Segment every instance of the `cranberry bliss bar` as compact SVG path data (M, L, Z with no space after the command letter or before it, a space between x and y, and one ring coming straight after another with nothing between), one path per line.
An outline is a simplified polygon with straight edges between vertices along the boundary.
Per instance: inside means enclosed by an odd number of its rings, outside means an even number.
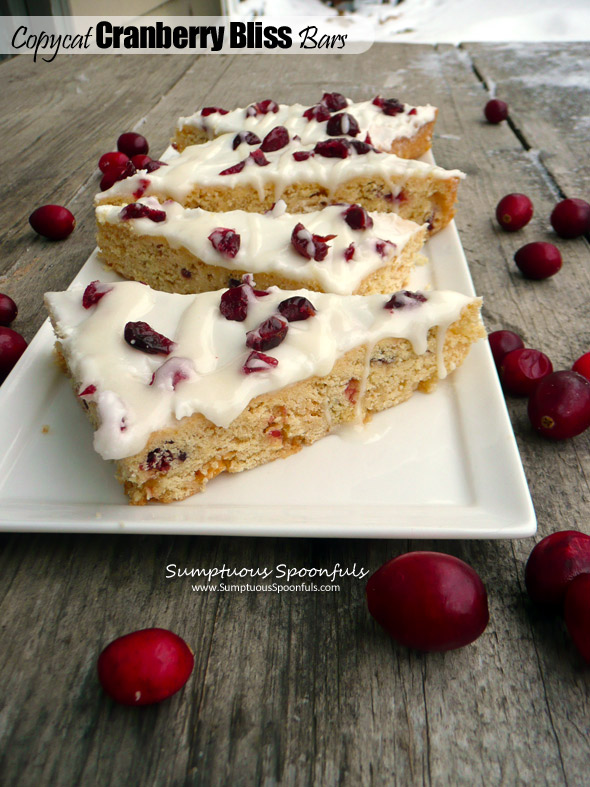
M75 390L95 426L94 447L103 458L117 460L117 474L133 504L178 501L203 490L209 480L222 472L239 472L288 455L332 432L340 424L364 421L373 413L403 402L417 389L430 391L440 378L463 362L473 342L485 335L479 314L481 301L451 292L398 292L392 295L343 296L305 291L258 290L249 275L240 284L227 290L191 295L161 293L137 282L95 283L45 297L57 338L57 348L69 372Z
M386 99L378 96L371 100L356 103L338 93L325 93L316 105L308 107L301 104L286 105L267 100L229 111L218 107L206 107L189 116L178 119L173 144L180 152L190 145L200 144L223 134L244 132L261 140L276 126L284 126L291 134L299 136L304 144L315 143L329 136L349 136L368 141L381 151L395 154L403 158L417 158L430 149L438 109L432 106L414 106L403 103L394 98Z
M130 169L131 174L125 171L114 185L96 196L95 204L123 204L135 202L142 196L155 196L161 202L171 198L186 207L199 207L212 211L245 210L249 212L265 212L283 198L290 213L304 213L338 203L358 203L370 211L396 213L419 224L427 224L433 234L447 225L453 217L458 185L463 173L377 151L370 144L346 137L333 137L311 145L304 145L289 134L285 127L277 126L270 131L260 143L226 134L201 145L193 145L152 171Z
M175 202L160 203L152 196L124 206L97 206L98 243L103 261L126 278L144 282L157 289L168 292L197 293L220 289L227 286L230 279L239 279L248 271L253 272L260 287L275 285L285 289L305 289L342 294L368 294L372 292L391 292L405 287L427 230L394 214L368 214L360 205L328 206L321 211L302 214L287 214L285 202L279 201L268 214L255 214L238 211L211 213L198 208L188 210Z

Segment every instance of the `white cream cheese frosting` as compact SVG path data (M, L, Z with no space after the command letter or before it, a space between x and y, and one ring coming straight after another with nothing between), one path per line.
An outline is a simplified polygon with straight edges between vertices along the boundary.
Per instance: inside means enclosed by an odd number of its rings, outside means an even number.
M81 383L78 393L97 405L100 423L94 438L94 447L104 459L122 459L143 450L152 432L175 424L176 420L199 412L219 427L227 427L256 396L278 390L315 375L327 375L338 358L357 345L372 346L383 338L396 337L408 339L417 355L426 352L428 332L434 326L439 326L439 376L443 377L442 346L447 328L473 299L451 291L422 292L419 302L406 303L407 296L400 296L401 308L385 308L390 295L344 296L305 291L282 291L272 286L263 297L246 284L242 285L248 296L247 315L242 322L226 318L219 309L224 290L196 295L167 294L136 282L120 282L106 285L110 288L89 309L83 306L84 287L76 286L67 292L46 294L46 301L71 374ZM285 338L278 346L263 351L260 359L246 343L247 336L271 316L280 316L279 303L294 297L308 298L317 313L306 319L289 322ZM149 354L125 341L125 327L130 322L143 322L172 342L169 354ZM244 365L261 366L263 370L245 374Z
M194 128L206 132L210 139L226 133L237 133L241 131L250 131L257 134L261 139L275 126L281 125L287 128L291 134L299 136L303 144L311 144L327 137L327 120L321 121L306 118L303 113L310 108L300 103L290 104L278 104L278 112L254 115L248 113L248 107L237 108L226 113L214 112L203 115L201 109L189 117L181 117L177 122L177 129ZM333 112L333 115L343 111L351 115L358 123L360 130L358 138L364 140L367 132L373 145L381 150L388 151L395 140L414 136L423 126L435 120L437 109L431 105L417 106L402 104L404 110L392 116L387 115L372 101L354 102L350 99L346 99L347 107Z
M160 203L155 197L138 199L139 204L165 213L165 220L155 222L147 218L122 218L123 212L120 206L103 205L96 208L97 224L124 224L133 235L164 238L172 248L183 248L207 264L234 270L257 272L271 272L296 281L317 281L323 291L351 295L366 277L399 256L407 243L421 229L416 223L400 218L397 214L371 213L372 228L354 230L344 218L348 205L329 206L322 210L303 214L287 214L284 201L277 202L273 210L265 214L254 214L241 211L231 211L223 213L209 212L198 208L188 209L173 201ZM328 250L323 260L307 259L297 252L291 241L293 231L300 222L309 233L321 236L336 235L327 242ZM217 228L228 228L239 235L239 249L235 257L230 257L217 250L209 238Z
M411 160L373 150L359 155L352 146L346 158L327 157L314 152L314 144L304 145L290 135L289 142L283 148L263 153L267 164L262 166L255 163L251 153L260 151L260 145L252 146L244 142L233 148L234 134L225 134L203 144L190 146L181 153L170 158L167 164L149 173L143 170L120 181L96 196L95 203L101 204L122 198L130 203L144 196L156 196L162 199L170 198L182 204L195 188L224 188L233 189L240 186L250 186L257 191L262 200L265 195L265 187L270 184L274 187L274 200L278 201L287 187L293 184L317 183L331 194L341 185L356 178L384 178L393 199L402 191L404 181L411 177L432 178L443 180L465 177L459 170L448 170L416 160ZM232 174L221 174L237 166L244 168ZM344 143L354 146L356 141L346 138ZM310 156L298 161L293 154ZM331 137L327 141L332 143L343 138Z

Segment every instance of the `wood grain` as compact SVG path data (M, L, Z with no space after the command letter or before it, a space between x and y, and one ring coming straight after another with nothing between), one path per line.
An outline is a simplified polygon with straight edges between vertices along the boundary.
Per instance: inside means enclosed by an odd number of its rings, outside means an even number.
M371 785L587 784L589 695L588 677L560 622L531 608L524 592L523 567L534 541L435 542L42 535L0 536L0 597L2 694L0 780L7 785ZM531 74L553 73L544 48L468 45L463 48L380 45L361 56L70 57L42 66L20 56L1 64L9 111L1 119L7 189L0 199L3 247L0 283L22 306L18 326L30 337L42 321L41 292L67 286L93 246L91 197L97 188L96 160L122 130L142 127L157 152L165 146L175 117L205 103L231 107L263 98L311 103L325 87L359 98L381 93L440 107L434 150L438 163L465 170L457 222L489 329L504 327L520 331L529 345L548 351L556 367L566 367L590 345L587 300L590 254L586 240L561 242L565 268L552 280L534 283L523 280L511 260L516 248L532 239L550 239L547 220L558 191L584 197L585 175L571 168L583 155L582 140L566 117L552 110L541 124L549 94L528 95L525 84L511 78L510 63L525 62ZM491 622L483 636L471 647L447 654L417 654L393 644L367 616L362 580L345 579L336 593L192 592L189 578L166 579L166 564L191 567L360 566L371 571L409 548L437 549L459 556L477 569L489 591ZM195 671L185 689L158 708L119 708L102 695L95 677L95 657L108 641L126 631L153 625L172 627L195 649ZM513 400L508 404L539 519L539 537L562 528L588 529L590 459L588 434L555 446L535 437L527 426L524 401ZM26 222L33 204L59 200L73 209L79 225L68 241L56 245L33 237ZM536 207L532 224L514 236L499 231L492 217L499 197L514 190L529 193ZM514 125L488 126L481 117L491 83L514 107ZM558 91L564 107L589 106L589 90L561 84ZM563 45L560 62L587 62L589 46Z

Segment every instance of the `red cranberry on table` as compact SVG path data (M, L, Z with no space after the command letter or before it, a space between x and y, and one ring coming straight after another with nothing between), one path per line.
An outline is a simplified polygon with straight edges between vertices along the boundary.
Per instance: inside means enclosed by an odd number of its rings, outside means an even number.
M566 439L580 434L590 426L590 381L573 371L561 370L548 375L538 382L531 394L528 405L528 415L532 425L540 434L551 439Z
M486 589L476 572L459 558L440 553L419 551L405 554L388 562L371 576L366 587L366 595L369 612L388 634L403 645L423 651L445 651L465 646L477 639L487 626L489 615Z
M590 204L580 199L565 199L557 204L553 210L550 219L551 224L556 233L561 237L565 239L575 238L590 232Z
M590 352L587 352L578 358L574 363L572 367L573 371L581 375L590 381Z
M492 99L485 104L484 114L487 121L492 124L497 124L508 118L508 107L507 103L498 99Z
M14 300L7 295L0 293L0 326L7 326L15 320L18 313L18 309Z
M539 241L527 244L519 249L514 256L515 263L525 277L535 280L542 280L552 276L560 270L562 266L562 258L560 252L553 244L546 242Z
M577 649L585 661L590 663L590 573L582 573L572 580L567 589L565 597L564 614L566 625L572 639Z
M186 684L194 666L194 655L184 640L172 632L161 628L151 628L130 633L111 642L101 653L98 660L98 677L105 692L118 702L127 705L144 705L156 703L168 698L178 691Z
M511 193L502 198L499 202L496 209L496 217L498 222L503 229L510 232L519 230L525 226L529 222L533 215L533 205L530 199L526 195L518 193Z
M110 168L115 167L123 168L129 160L128 156L119 151L111 151L113 152L108 152L102 155L98 163L98 167L103 174L107 172Z
M535 349L520 348L507 353L502 360L500 367L500 375L503 387L508 393L519 396L529 396L538 382L553 371L553 367L549 358L543 353Z
M514 350L524 348L524 343L521 337L512 331L506 330L498 330L489 334L488 339L496 367L499 368L505 355Z
M149 151L149 145L147 139L138 133L132 132L127 132L120 135L117 141L117 149L131 158L136 155L143 154L147 154Z
M148 165L153 161L148 155L144 154L138 154L133 156L131 160L133 164L137 170L146 169Z
M528 594L535 603L547 607L558 609L562 606L566 593L568 584L577 576L590 571L590 536L575 530L558 531L542 539L534 548L528 558L525 570L525 582Z
M0 328L0 382L3 381L15 365L27 347L27 343L23 337L18 333L10 328L2 326Z
M51 240L62 240L69 236L74 229L76 222L75 217L66 207L50 204L38 208L29 216L29 222L32 228L39 234Z

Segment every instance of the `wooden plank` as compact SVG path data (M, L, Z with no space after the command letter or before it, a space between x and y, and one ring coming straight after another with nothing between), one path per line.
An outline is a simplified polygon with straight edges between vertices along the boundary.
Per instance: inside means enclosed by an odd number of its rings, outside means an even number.
M523 564L533 542L379 542L375 541L55 536L3 536L0 558L0 606L6 646L0 654L6 699L0 722L3 784L61 784L328 785L582 783L586 775L588 687L559 623L529 610L523 593ZM169 136L173 118L204 102L232 106L267 97L312 102L325 87L360 98L380 92L440 106L434 154L441 165L462 167L470 176L462 188L458 223L478 291L485 296L488 328L509 327L523 332L527 342L549 350L556 365L565 365L582 351L589 254L584 241L568 242L565 270L549 282L527 283L515 271L510 257L520 244L544 236L552 194L544 171L523 150L520 140L505 126L491 127L480 120L486 93L467 53L450 48L380 45L363 56L203 57L158 83L163 58L143 58L135 77L153 90L140 111L131 99L110 104L109 138L145 117L142 127L158 151ZM346 579L337 593L194 593L188 579L165 580L165 566L275 566L280 563L301 567L362 566L370 570L410 548L432 548L461 556L480 573L490 592L491 624L475 645L452 654L419 655L394 645L370 620L364 602L364 582ZM123 632L148 625L170 626L190 642L196 653L196 669L187 687L167 704L141 711L118 707L103 697L94 677L96 655L106 642ZM523 401L509 405L537 507L541 535L557 527L583 527L588 498L588 435L555 447L533 437L526 425ZM85 255L72 245L78 231L66 243L19 250L7 281L17 287L31 330L41 319L39 292L46 287L65 286ZM76 136L75 172L68 171L63 193L77 209L88 250L92 244L91 198L97 181L87 173L104 147L102 136L91 156ZM537 206L534 222L515 237L498 231L492 217L497 199L512 189L527 191ZM104 97L120 72L118 58L63 58L59 77L68 85L79 68L89 77L88 95ZM78 117L56 115L54 137L72 145L71 125ZM32 86L11 95L24 116L32 105ZM42 157L37 147L29 152L32 169L39 168ZM12 151L20 157L30 146L25 135ZM19 244L22 229L12 228Z

